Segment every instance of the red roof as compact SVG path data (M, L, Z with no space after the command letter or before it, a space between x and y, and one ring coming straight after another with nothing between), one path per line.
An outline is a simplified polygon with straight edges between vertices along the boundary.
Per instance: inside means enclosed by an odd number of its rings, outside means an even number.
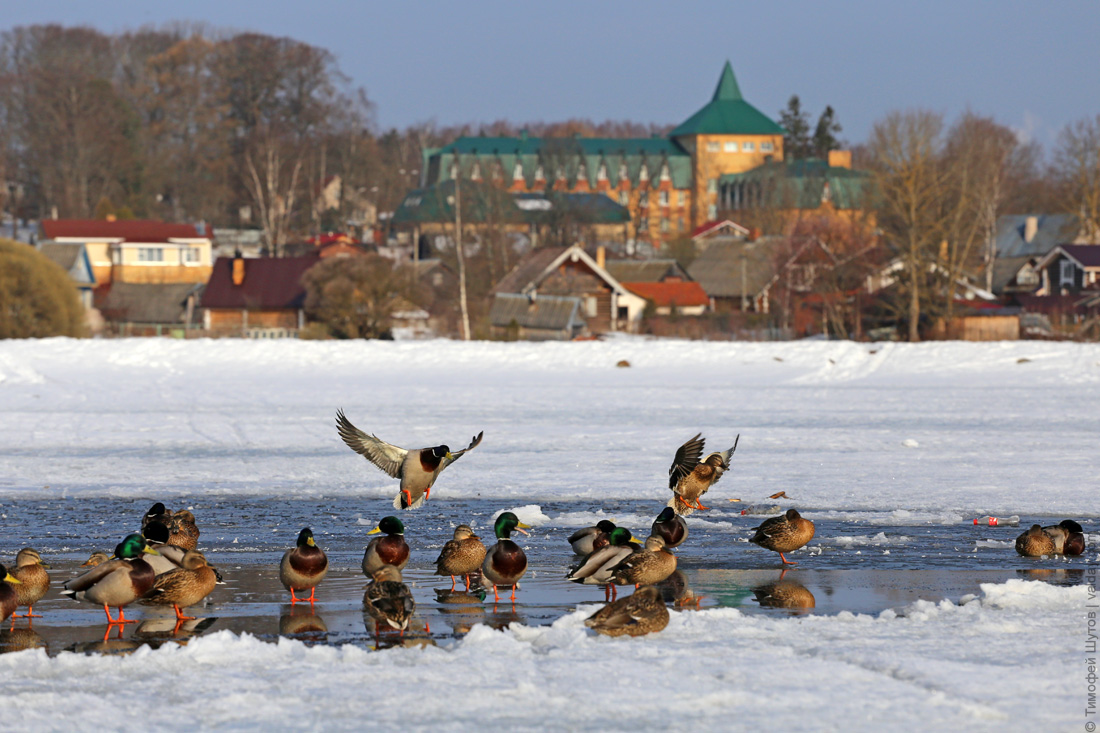
M643 298L652 301L657 307L669 307L673 305L680 307L705 306L709 304L709 298L699 283L694 281L667 281L665 282L644 282L622 283L624 287Z
M315 255L298 257L278 258L244 258L244 279L240 285L234 285L232 276L234 257L220 257L215 261L212 273L201 299L201 306L205 308L256 309L275 310L300 308L304 302L305 292L301 279L304 272L321 260Z
M76 238L91 240L99 238L120 239L133 242L167 242L171 239L192 239L202 237L212 239L213 235L212 228L207 224L170 223L151 220L119 220L113 221L95 220L63 219L61 220L43 220L41 224L43 235L45 239Z
M706 222L694 229L691 234L692 239L705 235L714 234L724 229L734 229L745 235L749 234L749 230L737 223L727 219L727 220L718 221L714 220Z

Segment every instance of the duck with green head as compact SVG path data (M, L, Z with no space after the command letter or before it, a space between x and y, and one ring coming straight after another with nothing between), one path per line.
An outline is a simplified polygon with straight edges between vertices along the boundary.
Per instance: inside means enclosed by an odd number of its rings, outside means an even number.
M303 528L299 534L295 547L285 552L280 564L280 580L286 589L292 593L292 606L299 600L308 600L312 605L315 601L315 588L324 579L328 569L327 555L316 543L311 528ZM297 599L294 591L303 591L308 588L312 592L308 598Z
M392 565L399 570L403 570L409 561L410 549L404 537L405 528L401 520L393 516L387 516L382 519L376 528L370 531L368 536L385 532L385 536L375 538L370 541L365 549L362 564L363 573L369 578L373 578L375 572L385 565Z
M493 584L495 600L499 601L498 585L512 586L511 600L515 601L515 591L519 580L527 570L527 560L524 551L509 537L514 530L527 535L526 529L530 529L529 525L521 523L516 515L509 511L498 516L495 522L494 529L498 541L488 552L482 565L482 572L485 578Z
M593 551L579 564L572 569L565 579L579 583L601 585L605 585L605 601L612 597L611 593L616 592L612 580L612 570L624 559L641 549L628 529L616 526L610 533L609 538L610 544Z
M11 574L8 571L3 565L0 565L0 621L5 620L13 615L18 606L18 597L17 592L13 585L19 585L21 582Z
M587 556L596 550L609 545L609 534L617 527L612 520L603 519L593 526L583 528L573 533L567 540L576 555Z
M156 574L151 565L142 558L146 554L159 554L149 547L140 534L130 534L116 547L113 558L92 568L81 575L65 582L63 593L71 598L103 605L109 625L131 623L137 621L125 619L123 608L146 594L153 586ZM119 614L117 619L111 617L109 607L118 608Z
M688 528L686 522L681 516L677 515L672 507L665 507L652 524L651 533L664 539L666 548L675 548L684 542L688 536Z

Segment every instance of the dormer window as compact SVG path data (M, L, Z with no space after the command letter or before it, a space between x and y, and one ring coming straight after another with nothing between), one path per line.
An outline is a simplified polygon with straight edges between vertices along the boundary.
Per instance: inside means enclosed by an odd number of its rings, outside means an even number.
M541 164L536 167L535 178L537 180L545 180L545 175L543 166Z
M459 167L457 162L453 162L451 166L450 171L450 175L451 179L457 179L459 175Z
M519 181L524 179L523 171L523 167L521 162L516 162L513 171L513 180Z
M475 162L471 171L470 176L471 180L480 180L481 176L480 162Z
M587 171L586 166L583 162L579 164L577 172L577 182L587 179Z
M625 162L620 164L619 169L619 180L628 180L628 169Z
M602 181L608 179L607 172L607 168L606 163L601 163L598 168L597 173L597 179Z
M643 163L639 171L639 181L647 181L649 178L648 170L646 164Z
M667 163L662 165L661 172L660 170L659 180L664 181L670 180L670 176L669 169Z

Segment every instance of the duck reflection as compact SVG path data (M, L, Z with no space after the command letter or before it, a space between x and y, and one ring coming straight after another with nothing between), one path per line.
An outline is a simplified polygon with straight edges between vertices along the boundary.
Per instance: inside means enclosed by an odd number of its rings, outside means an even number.
M143 620L136 628L134 632L134 638L150 642L158 640L163 641L183 641L201 633L208 629L216 622L217 618L201 617L189 619L177 619L173 617L156 617Z
M755 599L761 607L783 609L788 609L799 612L815 608L816 600L812 592L795 580L783 579L788 571L784 570L776 581L759 586L753 589Z
M442 614L456 636L465 635L474 625L484 622L486 613L484 602L487 594L484 588L472 587L470 593L460 589L453 591L442 589L436 589L436 601L439 605L438 611Z
M0 630L0 653L5 653L38 648L48 649L48 645L41 635L31 628L13 628Z
M410 618L406 630L400 630L381 624L376 624L376 620L365 610L363 615L366 632L374 639L374 649L378 650L396 647L413 647L436 646L435 642L431 635L430 624L423 620L416 617Z
M284 636L292 636L306 640L318 642L323 641L329 630L324 618L316 613L315 606L308 606L284 605L279 620L279 635Z
M688 586L687 578L681 570L675 570L669 577L657 584L657 588L660 590L663 601L682 608L698 608L704 596L698 595Z
M1080 568L1022 568L1017 570L1018 574L1026 579L1037 580L1060 586L1072 586L1084 583L1084 569Z
M516 605L506 599L502 598L503 602L494 604L491 610L487 612L484 623L490 627L497 630L505 630L511 623L526 624L526 617L517 611Z

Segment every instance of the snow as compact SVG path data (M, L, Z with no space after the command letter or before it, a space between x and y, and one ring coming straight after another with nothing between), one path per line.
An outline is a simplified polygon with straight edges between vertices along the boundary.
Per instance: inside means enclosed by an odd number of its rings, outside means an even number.
M1100 429L1100 345L1068 343L707 343L620 338L584 343L200 341L56 339L0 342L0 499L177 498L207 511L218 497L254 497L259 501L351 497L362 502L363 513L346 519L349 533L373 526L396 492L395 482L346 449L333 430L338 407L359 427L399 446L464 445L482 429L485 442L441 475L431 502L465 501L481 507L480 520L508 509L533 526L574 529L607 518L638 529L653 521L638 502L666 503L668 466L677 446L700 431L713 449L741 436L730 473L707 494L712 511L688 517L689 526L720 534L745 563L771 562L772 554L747 545L746 507L796 507L809 519L854 525L816 540L798 558L823 567L860 552L872 571L924 537L988 514L1052 523L1067 517L1095 523L1096 439ZM139 710L140 726L159 730L287 728L349 730L367 727L466 730L478 724L522 730L739 728L881 730L965 726L969 730L1083 725L1087 588L1014 579L982 585L973 598L917 602L873 614L754 614L726 606L674 613L666 631L640 639L595 638L582 622L597 606L585 603L548 625L514 623L501 632L479 624L462 638L376 652L354 644L313 646L286 638L273 643L229 630L119 656L23 651L0 655L5 727L17 730L120 730L134 727L118 710ZM957 552L1010 556L1016 529L979 527ZM693 561L690 538L678 555Z

